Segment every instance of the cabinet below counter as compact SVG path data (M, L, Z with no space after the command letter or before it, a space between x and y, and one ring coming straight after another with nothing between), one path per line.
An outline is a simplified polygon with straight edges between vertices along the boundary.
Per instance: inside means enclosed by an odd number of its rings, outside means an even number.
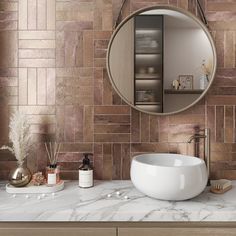
M141 236L145 235L152 236L211 236L225 236L223 235L231 236L236 236L236 224L232 223L218 223L214 222L208 223L203 222L201 223L186 222L176 223L171 222L161 223L146 223L142 222L122 223L117 223L112 222L106 223L100 222L102 223L89 222L91 223L69 222L55 222L50 223L46 222L30 223L23 222L19 223L14 222L12 223L0 223L0 235L3 236L73 236Z

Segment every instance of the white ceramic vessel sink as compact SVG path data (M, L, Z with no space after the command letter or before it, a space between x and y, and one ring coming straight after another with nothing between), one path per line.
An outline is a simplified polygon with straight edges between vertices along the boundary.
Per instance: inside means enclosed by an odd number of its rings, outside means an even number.
M133 158L131 166L131 179L135 187L140 191L148 196L162 200L172 200L176 201L189 199L194 197L200 194L205 188L207 184L208 177L207 173L207 169L204 161L198 158L184 155L163 153L164 154L144 154L136 156Z

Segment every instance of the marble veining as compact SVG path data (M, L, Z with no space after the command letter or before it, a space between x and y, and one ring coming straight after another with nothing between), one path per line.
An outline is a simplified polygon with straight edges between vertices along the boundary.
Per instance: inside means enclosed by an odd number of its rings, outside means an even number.
M66 182L64 190L53 195L49 194L39 200L37 194L30 194L27 199L25 194L16 194L16 196L6 193L4 181L0 183L0 221L79 221L83 222L90 221L151 221L155 222L162 221L236 221L236 181L233 181L233 189L222 195L211 194L207 188L201 195L190 200L175 202L158 200L147 197L134 188L131 181L96 181L94 187L89 189L79 189L77 180L70 182ZM112 194L109 199L108 194ZM128 195L128 199L123 198ZM119 191L120 195L115 194Z

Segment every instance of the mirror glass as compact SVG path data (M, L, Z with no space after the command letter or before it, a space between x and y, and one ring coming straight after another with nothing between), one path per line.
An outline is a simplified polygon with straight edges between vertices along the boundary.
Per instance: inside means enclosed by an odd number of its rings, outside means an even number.
M214 77L216 66L216 61L215 48L210 34L202 22L190 13L178 9L166 7L152 7L132 15L123 21L118 27L114 33L110 42L108 51L107 62L108 73L113 86L118 93L128 104L141 111L157 114L170 114L185 110L202 98L211 84Z

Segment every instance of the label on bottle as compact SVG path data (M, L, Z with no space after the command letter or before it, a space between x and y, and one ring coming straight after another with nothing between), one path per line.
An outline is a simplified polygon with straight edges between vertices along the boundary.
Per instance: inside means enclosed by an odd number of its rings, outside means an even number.
M55 185L56 183L56 173L51 173L53 174L48 174L48 180L47 181L48 185Z
M93 185L93 170L79 170L79 187L86 188L92 187Z

